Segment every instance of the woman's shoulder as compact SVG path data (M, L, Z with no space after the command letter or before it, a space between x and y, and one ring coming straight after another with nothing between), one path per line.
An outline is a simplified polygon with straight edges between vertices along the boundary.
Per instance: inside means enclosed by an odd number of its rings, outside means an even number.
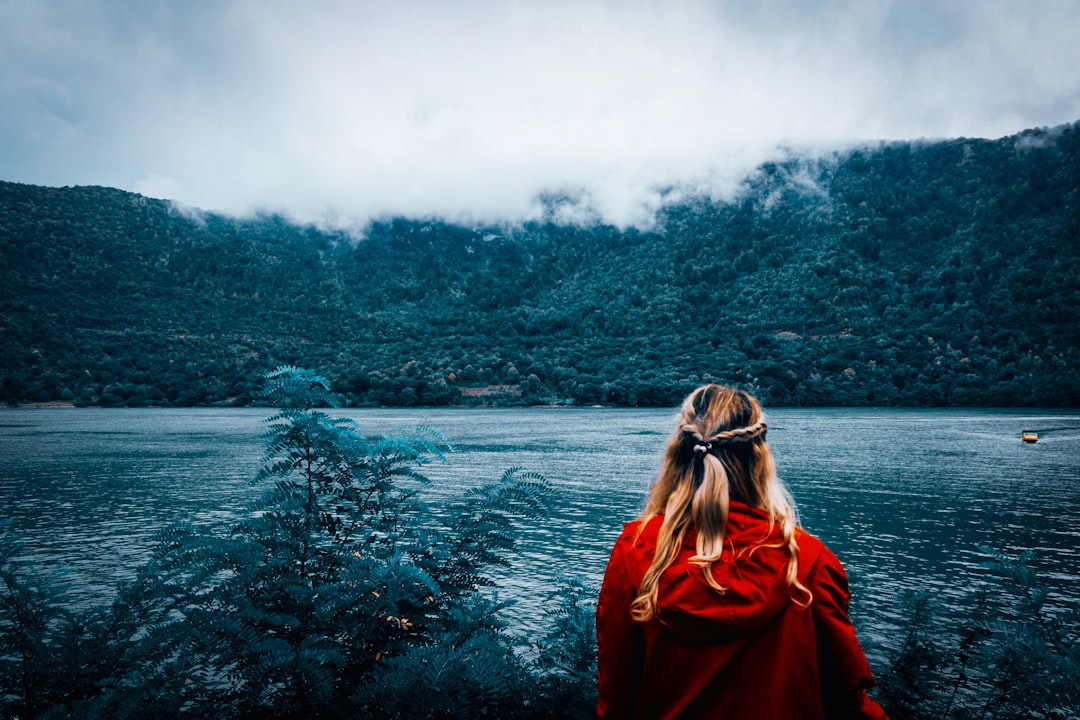
M626 543L630 545L638 545L642 540L655 542L664 518L661 514L647 519L638 519L625 523L622 531L618 539L617 543Z
M795 536L801 553L807 552L811 552L816 556L820 556L832 563L839 564L839 560L835 554L823 540L801 527L796 527L795 532Z
M828 548L822 540L805 529L801 527L795 527L795 537L801 552L805 550L811 550L818 553Z
M824 541L800 527L796 529L796 539L799 549L799 571L800 579L809 578L813 582L814 578L846 582L846 573L840 560Z

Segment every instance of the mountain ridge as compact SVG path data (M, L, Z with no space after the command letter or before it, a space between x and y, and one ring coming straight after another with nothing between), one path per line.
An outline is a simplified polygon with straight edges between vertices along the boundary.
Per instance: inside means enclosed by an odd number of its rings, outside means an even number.
M530 222L509 226L461 226L438 220L387 219L368 224L361 239L268 215L237 220L106 187L53 188L0 182L0 306L3 310L0 401L122 405L247 404L255 397L262 373L281 363L315 367L335 381L350 403L392 405L560 403L669 406L699 382L718 381L747 387L772 405L1076 406L1080 399L1080 257L1080 123L995 139L898 142L834 152L824 159L791 158L758 167L731 203L696 197L660 210L652 230Z

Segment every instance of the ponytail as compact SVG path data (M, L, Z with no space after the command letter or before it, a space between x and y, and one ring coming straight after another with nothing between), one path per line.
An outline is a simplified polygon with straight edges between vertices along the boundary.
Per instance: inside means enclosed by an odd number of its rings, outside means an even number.
M668 444L663 467L652 488L640 523L639 534L651 518L662 514L664 519L659 530L655 554L631 607L631 618L642 623L657 616L659 578L676 558L689 529L696 529L696 553L689 562L702 568L706 582L721 595L727 590L714 579L711 568L722 556L731 497L765 511L769 518L769 536L778 523L784 542L776 544L761 543L743 551L750 554L760 547L787 547L790 557L785 578L795 604L808 607L813 594L798 581L798 547L795 535L797 519L791 495L776 475L774 459L765 439L767 429L758 402L746 392L708 384L693 392L682 405L680 428Z

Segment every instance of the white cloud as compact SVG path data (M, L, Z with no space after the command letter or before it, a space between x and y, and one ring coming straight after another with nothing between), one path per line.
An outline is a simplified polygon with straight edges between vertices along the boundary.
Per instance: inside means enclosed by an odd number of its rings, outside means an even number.
M569 191L577 202L558 206L564 219L598 218L621 225L646 224L672 186L727 197L741 176L783 145L819 147L873 139L997 135L1080 119L1080 51L1072 40L1080 20L1080 7L1071 2L790 0L756 2L331 2L160 0L127 5L99 2L0 3L0 73L0 179L49 184L110 184L210 209L241 213L260 208L347 224L384 214L441 215L458 219L521 219L535 214L540 193Z

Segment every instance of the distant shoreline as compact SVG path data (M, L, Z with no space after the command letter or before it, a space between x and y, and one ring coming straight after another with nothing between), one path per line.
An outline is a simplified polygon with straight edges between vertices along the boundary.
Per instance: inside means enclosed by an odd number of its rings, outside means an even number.
M564 402L553 402L524 405L520 404L474 403L464 403L440 405L346 405L336 409L354 409L455 408L460 409L483 408L516 408L591 409L616 409L620 408L643 409L643 406L626 406L610 404L576 404ZM70 401L45 401L43 402L23 402L0 405L9 409L81 409L85 408L102 409L144 409L148 408L165 409L215 409L270 408L270 406L255 404L238 405L230 404L215 404L182 406L149 404L133 406L123 405L76 404Z

